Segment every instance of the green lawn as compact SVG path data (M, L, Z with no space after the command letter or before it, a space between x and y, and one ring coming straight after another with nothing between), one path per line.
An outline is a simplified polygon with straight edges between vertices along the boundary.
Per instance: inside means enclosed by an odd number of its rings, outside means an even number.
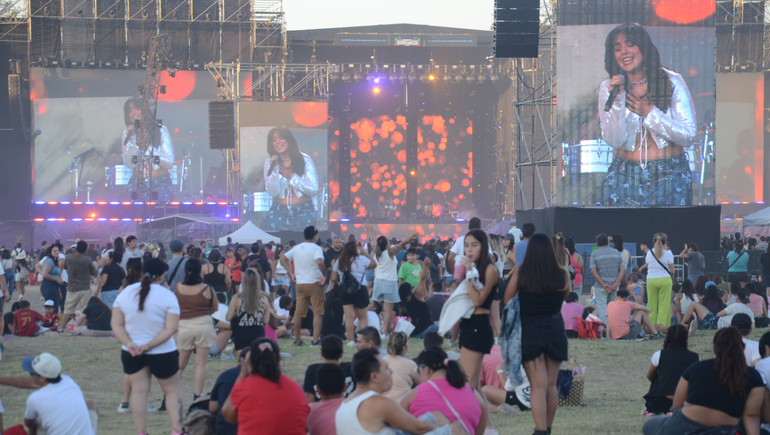
M644 404L642 397L649 387L646 375L651 355L662 346L662 341L624 342L570 340L570 356L586 367L585 405L581 407L563 408L558 411L553 429L553 434L603 434L640 433L645 419L639 414ZM81 387L86 398L95 400L100 407L99 434L135 435L136 431L129 413L119 414L116 409L122 397L123 379L119 342L113 338L55 337L19 338L7 340L0 364L0 376L27 375L20 367L24 356L47 352L57 355L62 361L64 374L71 376ZM282 362L283 373L302 383L306 366L321 361L319 348L295 348L290 340L278 340L281 349L294 355ZM5 427L22 423L26 399L30 391L1 386L0 394L5 410L3 421ZM531 417L527 412L504 416L493 416L494 424L501 434L530 434L535 427ZM711 342L714 333L700 333L691 340L690 348L704 358L712 357ZM154 435L170 433L170 425L166 413L154 413L149 416L148 432ZM233 366L236 362L214 359L209 362L206 389L210 389L219 373ZM194 360L184 375L182 396L186 406L192 401ZM162 394L158 383L154 381L149 402L157 407L160 403ZM43 311L37 287L27 290L35 310ZM422 348L421 340L412 340L408 356L415 357ZM754 331L752 338L758 340L764 331ZM343 359L347 361L352 356L349 352Z

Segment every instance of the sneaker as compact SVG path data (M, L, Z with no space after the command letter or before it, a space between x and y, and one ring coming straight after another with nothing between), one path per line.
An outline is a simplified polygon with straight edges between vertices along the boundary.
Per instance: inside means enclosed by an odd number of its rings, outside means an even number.
M298 342L294 342L294 346L302 347L303 346L309 346L302 340Z
M498 405L498 413L501 414L511 414L515 412L518 408L506 403L502 403L504 404Z
M389 339L389 334L381 334L381 341L388 341Z
M347 347L354 347L356 346L356 342L354 341L350 341L347 343Z
M121 402L117 409L117 412L122 413L126 413L130 411L130 406L128 402Z
M153 406L149 405L148 406L148 411L146 412L151 413L158 411L157 410L157 408Z
M321 341L320 339L316 342L311 342L311 347L317 347L321 345Z
M649 339L651 340L655 340L664 339L665 337L662 333L658 332L658 333L654 335L650 335Z

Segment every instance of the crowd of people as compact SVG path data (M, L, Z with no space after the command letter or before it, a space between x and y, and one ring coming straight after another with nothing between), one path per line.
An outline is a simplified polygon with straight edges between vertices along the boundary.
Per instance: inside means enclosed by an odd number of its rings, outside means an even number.
M470 219L467 233L456 240L424 240L416 232L401 241L374 234L368 226L368 244L352 236L319 242L316 228L306 227L303 242L210 245L206 242L186 245L180 240L143 246L135 237L117 238L103 248L80 241L66 249L59 241L28 254L19 243L13 251L1 250L3 272L0 285L11 308L2 317L4 335L26 337L63 334L118 338L125 380L120 412L131 412L138 434L146 435L148 412L167 411L172 435L187 433L180 386L184 372L192 362L193 405L204 404L206 430L219 435L263 433L329 434L406 433L416 434L495 433L490 413L531 411L536 435L550 435L557 409L559 368L569 355L569 339L579 338L582 322L599 324L600 338L619 340L662 339L663 348L652 356L647 376L651 386L644 398L645 434L687 433L725 425L758 435L761 423L770 423L770 394L764 383L770 380L770 332L757 342L748 338L755 328L768 326L766 280L748 277L743 240L728 245L728 276L707 276L705 259L694 242L687 244L679 255L687 264L685 281L675 280L674 258L665 233L654 234L651 245L642 244L643 264L635 265L621 235L598 234L591 252L577 252L575 240L558 233L549 238L528 223L503 235L486 235L478 218ZM57 356L42 354L23 361L30 378L0 378L0 384L37 390L29 399L24 423L30 430L45 429L50 433L94 434L98 425L95 402L86 401L75 381L63 374ZM281 374L281 342L320 347L321 361L308 367L301 384ZM714 339L714 359L702 361L688 347L688 339L699 330L719 329ZM214 385L206 386L208 358L221 354L230 342L237 365L219 375ZM45 313L33 311L25 287L39 283ZM165 398L157 408L148 403L152 376L159 382ZM54 410L39 397L69 395L73 400ZM511 335L502 319L514 309L521 330ZM411 338L423 339L423 349L414 360L407 358ZM342 362L346 347L355 348L351 362ZM506 373L506 361L517 364Z

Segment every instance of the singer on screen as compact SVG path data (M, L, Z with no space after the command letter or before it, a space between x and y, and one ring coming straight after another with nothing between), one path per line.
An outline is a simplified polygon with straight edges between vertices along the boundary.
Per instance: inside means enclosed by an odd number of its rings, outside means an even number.
M142 96L135 96L128 99L124 104L124 119L127 127L122 134L122 148L124 165L132 170L132 176L128 185L129 194L133 192L138 192L137 199L143 201L155 200L161 202L173 201L173 185L169 170L174 166L174 148L168 131L165 126L156 126L154 137L152 145L143 150L137 143L137 132L135 124L143 122L142 117L142 106L144 101ZM138 159L143 155L149 159L147 170L142 172ZM159 164L154 164L155 156L159 157ZM157 199L152 198L151 192L157 193Z
M268 213L265 225L265 231L281 231L294 230L298 231L308 226L316 225L316 212L313 202L313 197L319 190L318 176L313 162L310 156L300 151L296 140L290 130L284 126L277 126L269 131L267 137L267 147L270 157L264 162L265 190L273 199L273 203Z
M681 75L661 65L659 53L646 30L640 24L628 23L614 28L605 39L605 68L611 78L601 83L598 102L602 137L616 152L602 186L602 203L606 205L673 205L680 206L692 204L692 178L685 148L692 147L696 133L696 118L694 105L686 84ZM605 107L611 95L613 87L617 87L616 97L606 112Z

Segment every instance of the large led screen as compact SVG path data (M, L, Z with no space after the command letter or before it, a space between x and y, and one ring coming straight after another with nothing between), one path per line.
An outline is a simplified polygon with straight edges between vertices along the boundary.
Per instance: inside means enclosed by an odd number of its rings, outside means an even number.
M300 231L307 226L313 225L322 230L326 230L328 219L329 189L328 168L328 142L327 135L328 123L327 104L323 102L242 102L239 109L240 117L240 143L241 193L246 197L251 219L264 231Z
M713 203L715 199L714 147L715 93L715 47L714 2L706 12L702 1L682 2L676 13L652 1L640 16L629 15L613 20L614 24L562 25L558 27L557 59L559 67L557 140L554 152L558 167L555 182L557 193L555 203L565 205L637 206L681 206Z
M138 90L145 82L145 70L132 70L33 68L30 79L34 127L42 132L34 141L34 200L39 201L99 201L156 200L162 202L226 198L226 167L223 151L209 149L208 104L221 91L207 71L178 71L173 79L164 72L162 77L165 93L160 96L156 114L159 125L151 154L158 157L151 170L142 175L134 156L139 153L133 132L135 120L141 122L142 99ZM147 182L147 188L138 187L141 182Z

